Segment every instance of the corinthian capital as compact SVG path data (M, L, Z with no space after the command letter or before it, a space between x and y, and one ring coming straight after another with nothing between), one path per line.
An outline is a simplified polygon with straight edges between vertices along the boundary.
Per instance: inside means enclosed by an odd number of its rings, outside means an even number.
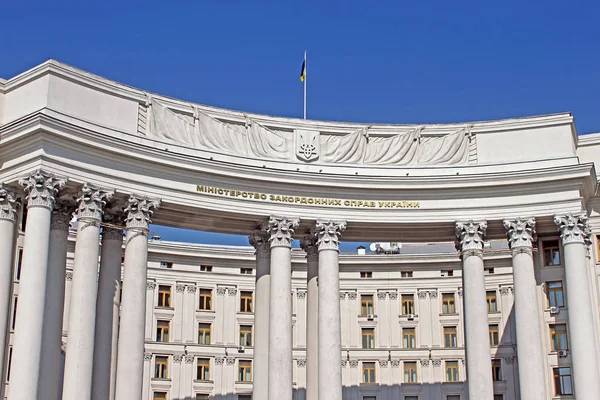
M77 201L78 203L78 220L93 220L98 222L102 221L103 209L106 204L106 201L110 200L114 196L114 191L107 191L90 184L85 183L78 195Z
M300 239L300 246L306 253L306 257L308 262L318 261L318 253L317 238L315 234L309 234Z
M68 232L70 226L70 222L75 208L74 204L70 203L62 202L57 202L54 207L52 211L51 220L51 230L58 230Z
M526 219L522 218L517 218L512 220L505 219L503 222L505 228L507 232L507 237L510 248L512 249L520 247L526 247L531 248L536 239L536 234L535 229L536 223L534 218L530 218Z
M130 195L127 206L124 210L126 214L126 225L127 229L134 229L148 231L151 220L150 218L155 210L160 206L160 200L153 200L143 196Z
M0 185L0 219L8 220L14 223L16 220L17 204L15 192L3 185Z
M269 233L264 229L258 229L249 234L249 242L255 249L255 254L257 259L269 258L270 254Z
M267 231L269 235L269 240L271 247L291 247L291 242L294 231L299 225L299 218L291 219L284 217L277 217L271 216L269 219Z
M26 177L19 180L19 184L23 186L27 196L28 207L43 207L52 210L55 203L55 197L58 192L66 183L66 179L61 179L57 178L52 174L39 169Z
M564 215L557 215L554 217L554 221L558 228L563 245L571 243L581 243L587 245L591 245L591 230L587 214L583 213L574 215L570 213Z
M333 250L339 250L339 244L341 235L346 227L346 222L344 221L318 220L315 225L316 231L318 251L330 249Z
M456 226L455 231L457 240L456 244L456 248L460 251L478 250L483 251L483 241L487 228L487 222L485 221L474 222L473 219L465 222L456 222Z

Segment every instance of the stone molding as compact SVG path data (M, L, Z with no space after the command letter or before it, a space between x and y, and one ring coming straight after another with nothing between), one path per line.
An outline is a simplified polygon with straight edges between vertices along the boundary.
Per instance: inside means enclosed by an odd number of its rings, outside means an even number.
M229 365L234 365L236 360L235 358L231 357L226 357L226 364Z
M223 365L224 363L225 358L223 357L216 357L214 358L215 364L216 365Z
M183 293L185 291L185 287L187 287L183 284L176 284L176 292L181 293Z
M387 293L385 292L378 292L377 294L377 298L381 300L386 299L387 297Z
M396 368L400 367L401 361L402 360L394 359L392 360L391 361L391 366L394 368Z
M343 359L342 361L341 359L341 364L342 368L346 368L347 364L347 360Z
M342 232L346 229L346 221L317 220L315 227L315 233L317 237L317 241L318 251L331 250L339 251L339 244Z
M573 214L569 213L565 215L554 215L554 222L558 227L563 245L574 243L580 243L587 246L591 245L591 229L588 216L584 213L578 214Z
M184 357L184 353L177 353L173 355L173 361L177 363L181 363Z
M228 294L229 296L233 296L237 295L237 288L228 288Z
M394 291L395 292L389 292L388 294L390 299L393 300L397 299L398 297L398 293Z
M388 360L379 360L379 366L383 368L387 368L388 366Z
M358 366L358 360L350 360L349 363L350 367L353 368L357 368Z
M461 297L461 299L463 295L463 291L462 287L459 287L457 292L459 297Z
M429 366L429 364L430 360L428 359L420 359L420 362L421 366Z
M357 297L357 292L353 291L354 292L347 292L348 298L350 300L355 300Z
M307 360L305 359L298 359L296 360L297 366L298 367L302 368L306 367Z
M429 291L427 292L430 298L435 299L439 298L438 297L438 291L432 290L434 291Z
M427 298L428 292L429 291L418 291L417 294L419 299L423 299Z
M536 222L534 218L517 218L512 220L506 219L502 221L507 233L507 238L510 248L514 250L514 249L523 247L528 248L532 248L537 238L535 229L536 227Z
M503 286L505 287L500 287L499 290L501 295L508 295L513 292L513 287L507 286Z
M506 356L508 357L504 357L504 360L506 364L512 364L516 361L516 357L512 356Z
M188 285L186 286L188 293L196 293L197 290L197 286L193 285Z
M441 360L439 359L432 359L431 362L432 362L432 366L437 367L441 366Z
M194 362L195 356L191 355L185 355L185 362L189 364Z
M147 281L147 285L146 286L147 290L153 290L155 289L157 285L155 281Z
M307 295L307 291L297 291L296 294L298 299L305 299Z
M284 247L291 248L292 235L299 224L299 218L292 218L271 216L269 219L267 231L269 236L269 241L271 248L276 247Z
M345 292L340 292L340 300L342 300L346 298L347 293Z
M139 196L131 194L129 198L125 209L126 217L126 228L129 230L135 230L140 231L145 235L147 235L151 221L150 218L155 210L160 206L160 201L155 199L150 199L145 196Z
M68 232L70 228L70 223L75 207L71 204L61 202L57 202L55 205L51 215L51 230L55 230L59 231Z
M111 200L114 194L114 190L110 191L102 189L89 183L85 183L79 193L77 198L78 208L77 212L79 221L88 223L92 222L98 225L102 221L103 209L107 201ZM85 225L81 225L81 229L85 229Z
M153 354L151 353L145 352L144 355L144 360L147 361L151 361L153 357Z
M318 254L317 237L313 234L309 234L311 235L307 235L300 239L300 246L306 253L306 258L308 262L318 262Z
M217 295L221 295L224 296L227 292L227 288L225 287L217 287L216 290Z
M46 172L41 169L37 169L36 171L31 173L27 176L19 180L19 184L24 187L26 193L27 207L43 207L49 209L50 211L54 208L57 192L66 185L68 179L57 178L51 173Z
M65 275L65 279L68 281L72 281L73 276L73 272L71 271L66 271Z
M269 243L269 237L268 232L264 229L258 229L249 234L249 242L255 249L255 253L256 259L270 259L270 255L271 247Z
M475 251L483 251L483 243L487 228L487 221L476 221L471 220L464 222L456 222L455 232L456 236L456 249L462 252Z
M17 200L16 193L5 185L0 185L0 219L4 220L8 220L14 223L16 222L16 218L18 205Z

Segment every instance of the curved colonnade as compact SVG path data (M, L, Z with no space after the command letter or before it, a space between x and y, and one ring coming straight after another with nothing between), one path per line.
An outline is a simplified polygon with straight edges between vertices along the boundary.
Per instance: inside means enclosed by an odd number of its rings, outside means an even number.
M366 126L259 116L195 105L156 96L102 79L51 60L2 84L0 225L1 271L12 271L18 199L27 210L18 317L14 337L8 400L40 398L84 399L128 399L141 398L144 351L149 223L249 235L256 252L256 288L254 386L254 399L292 399L292 361L291 240L300 238L308 259L308 326L307 359L313 373L306 382L310 399L342 400L342 367L338 253L340 240L361 241L393 240L410 242L456 240L462 262L468 398L492 400L493 395L483 255L485 240L508 237L513 256L519 371L521 399L548 399L539 324L533 254L534 236L560 233L564 250L568 302L578 310L569 317L574 386L579 399L600 398L597 340L598 323L593 306L596 297L589 285L590 214L594 219L596 138L580 145L570 114L456 125L410 126ZM65 271L67 219L74 211L78 218L64 378L60 386L53 367L59 358L64 284L56 283ZM122 267L119 250L124 229L124 263L117 350L113 348L115 328L102 330L95 322L98 315L113 321L116 310L114 281ZM2 274L0 286L9 288L12 274ZM384 157L374 157L384 147L395 150ZM8 311L8 289L0 307ZM253 149L236 154L239 145ZM0 332L7 332L7 315ZM396 157L400 151L414 156Z

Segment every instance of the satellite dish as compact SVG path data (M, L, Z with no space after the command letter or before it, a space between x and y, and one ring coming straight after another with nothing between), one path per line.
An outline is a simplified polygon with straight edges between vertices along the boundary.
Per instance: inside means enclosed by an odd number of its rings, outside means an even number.
M376 252L378 247L378 244L376 243L371 243L369 247L369 248L372 252Z

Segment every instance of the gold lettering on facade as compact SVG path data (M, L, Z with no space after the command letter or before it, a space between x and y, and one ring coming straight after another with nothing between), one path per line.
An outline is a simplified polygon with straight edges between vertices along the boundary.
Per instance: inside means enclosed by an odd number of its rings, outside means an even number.
M246 199L250 199L263 201L315 205L322 205L338 207L353 208L420 208L420 201L384 201L362 200L349 200L326 198L277 195L246 191L218 188L201 185L196 185L196 192Z

